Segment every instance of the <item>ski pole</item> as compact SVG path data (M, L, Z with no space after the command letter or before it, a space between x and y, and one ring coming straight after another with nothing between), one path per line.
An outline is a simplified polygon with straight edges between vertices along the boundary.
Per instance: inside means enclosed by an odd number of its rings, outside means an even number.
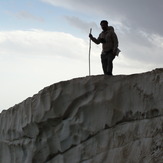
M90 60L91 46L91 40L90 38L89 45L89 77L91 75L91 71ZM92 31L92 28L90 28L90 35Z

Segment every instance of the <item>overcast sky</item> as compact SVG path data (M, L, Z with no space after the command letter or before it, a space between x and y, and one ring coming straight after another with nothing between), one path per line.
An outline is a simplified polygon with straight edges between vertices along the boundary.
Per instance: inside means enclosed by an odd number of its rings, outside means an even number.
M110 25L114 27L119 40L119 47L121 51L120 55L114 61L114 66L113 75L141 73L152 70L156 68L161 68L163 64L163 29L162 31L163 23L162 19L163 11L163 0L90 0L92 1L84 0L81 1L75 0L4 0L0 2L0 74L1 78L0 83L0 111L5 110L21 102L27 98L32 96L45 87L58 82L80 77L88 76L89 70L88 62L89 42L88 34L91 27L92 33L97 38L101 30L99 24L101 20L106 19ZM91 47L91 75L98 75L103 74L100 59L101 45L96 45L92 42Z

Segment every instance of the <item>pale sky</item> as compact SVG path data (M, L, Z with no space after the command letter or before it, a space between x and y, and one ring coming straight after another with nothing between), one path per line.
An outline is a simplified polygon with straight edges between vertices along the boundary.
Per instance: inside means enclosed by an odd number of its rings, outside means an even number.
M114 61L114 65L113 74L116 75L140 73L163 67L163 23L162 19L163 11L163 0L90 0L92 1L84 0L79 1L77 0L0 0L0 74L1 78L0 83L0 112L9 108L17 104L39 92L43 88L58 82L80 77L84 77L89 75L88 55L89 53L89 40L88 36L90 28L92 28L92 34L97 38L101 30L99 23L103 19L108 20L109 24L114 27L119 40L119 47L121 51L120 55ZM101 45L96 45L91 42L91 75L99 75L103 74L100 59Z

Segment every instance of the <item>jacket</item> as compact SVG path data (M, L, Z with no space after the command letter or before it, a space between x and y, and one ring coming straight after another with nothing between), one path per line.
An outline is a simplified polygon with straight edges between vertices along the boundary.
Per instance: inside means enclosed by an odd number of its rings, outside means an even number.
M108 26L108 27L107 31L103 31L100 33L98 38L97 39L93 37L92 40L94 42L97 44L100 44L101 43L101 39L105 41L102 43L102 52L112 51L116 51L118 48L118 39L116 33L114 32L114 28L112 26Z

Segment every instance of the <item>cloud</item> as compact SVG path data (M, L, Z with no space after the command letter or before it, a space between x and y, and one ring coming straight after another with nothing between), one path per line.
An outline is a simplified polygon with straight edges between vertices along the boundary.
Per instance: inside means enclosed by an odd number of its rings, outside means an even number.
M151 35L148 33L140 33L140 31L135 32L123 34L119 33L120 46L123 54L125 57L136 62L138 62L142 63L147 66L148 64L149 66L153 65L153 69L155 67L162 67L163 59L162 55L163 47L161 42L162 42L163 37L161 37L158 35L151 34Z
M17 13L14 15L18 18L23 19L27 19L34 20L40 22L44 22L44 19L41 17L35 16L35 15L30 13L26 11L21 11ZM12 15L13 15L13 14L12 13Z
M163 13L163 0L157 0L156 1L150 0L145 0L143 1L139 0L135 1L127 0L122 1L112 0L105 0L97 1L99 0L89 1L84 0L82 1L71 0L69 1L64 0L60 1L54 0L41 0L44 2L49 3L55 6L63 7L76 12L80 12L88 15L92 15L93 18L97 17L103 19L108 19L110 24L114 26L119 39L119 45L122 52L121 55L123 56L124 62L128 60L131 62L130 66L132 67L135 66L136 68L138 63L147 68L148 69L158 67L162 67L163 58L162 55L163 48L162 44L163 40L163 32L162 30L163 22L161 21ZM89 23L88 20L77 16L73 17L69 16L65 16L66 20L73 26L81 30L86 33L89 28L93 26L93 33L96 37L98 36L97 31L100 33L99 22L95 22L97 19Z
M162 20L163 10L162 11L163 5L163 1L161 0L154 0L156 1L150 0L143 0L145 1L139 0L135 1L127 0L122 1L116 0L100 0L102 1L96 0L92 1L82 0L84 1L68 0L70 1L64 0L60 1L56 0L41 0L41 1L52 4L53 5L62 7L76 11L79 11L83 13L91 14L95 16L105 17L111 20L118 21L122 22L125 25L135 29L137 28L143 30L161 35L163 35L162 26L163 24L161 20Z
M32 56L35 55L54 55L60 57L64 57L71 58L71 57L75 58L82 57L87 49L87 42L79 38L75 37L70 34L59 32L53 32L41 30L33 29L34 30L22 31L24 30L10 31L1 31L0 34L0 47L1 55L9 54L12 55ZM80 48L80 53L76 53L78 52Z
M34 29L26 31L21 30L13 31L0 31L0 50L1 52L0 57L4 58L8 57L8 60L13 60L13 58L24 58L29 59L47 57L48 58L54 57L56 61L61 62L64 60L68 60L66 66L70 60L79 61L79 60L84 63L87 63L88 55L89 40L90 39L86 40L79 38L67 33L59 32L45 31L43 30ZM163 42L163 37L156 35L150 35L146 33L138 31L134 33L130 31L126 30L126 32L124 33L120 31L117 32L119 39L121 52L119 57L116 60L117 66L121 66L116 73L117 74L121 72L128 73L132 73L132 69L136 69L138 67L142 67L140 71L146 70L150 70L151 68L162 67L163 60L162 53L163 47L162 40ZM91 54L91 61L94 68L94 74L102 73L101 68L100 58L101 46L92 43ZM130 68L129 70L123 69L123 65L125 67L126 63ZM84 28L84 22L82 22ZM79 22L80 20L75 21Z
M145 31L138 29L134 29L128 28L122 24L117 22L115 30L118 36L119 40L119 45L122 52L121 54L124 55L126 60L132 60L136 63L134 64L132 61L131 67L139 62L140 64L145 65L148 67L147 64L151 69L151 64L153 67L162 67L163 57L162 58L163 44L163 37L157 34L145 32ZM83 30L83 32L87 33L89 32L84 29L88 29L89 26L93 27L93 35L98 36L97 31L100 33L101 30L95 22L94 23L92 22L88 23L88 22L83 20L78 17L66 17L67 20L75 27L79 29Z
M89 33L88 28L89 30L92 26L94 30L99 30L99 28L96 23L92 21L93 22L86 22L78 17L73 16L73 17L68 16L64 16L64 17L68 22L69 23L73 26L79 29L83 32L88 34Z
M14 12L10 11L6 11L6 15L7 13L8 15L13 17L13 16L19 19L26 20L31 20L39 22L44 22L45 21L43 17L37 16L25 10L21 10L23 11Z

